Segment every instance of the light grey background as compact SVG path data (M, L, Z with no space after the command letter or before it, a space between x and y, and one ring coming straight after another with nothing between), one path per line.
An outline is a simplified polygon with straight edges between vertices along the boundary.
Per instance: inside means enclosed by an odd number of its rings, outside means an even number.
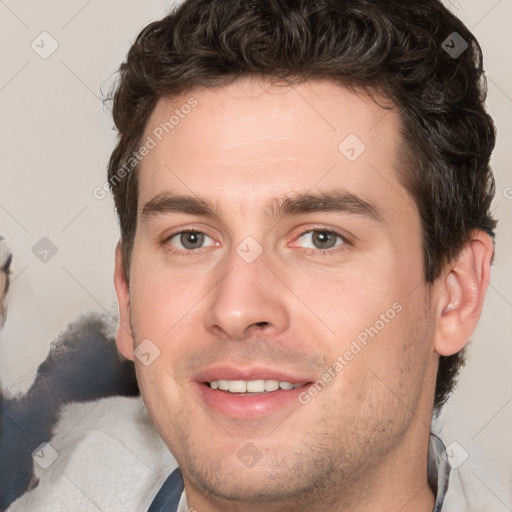
M114 246L119 236L111 198L95 199L92 191L105 183L106 163L115 140L111 118L101 99L110 88L114 73L137 34L148 23L163 16L172 5L172 1L100 0L0 0L0 233L7 238L15 254L9 316L0 344L0 379L4 388L23 393L29 386L37 366L46 355L50 342L66 323L85 310L116 312L116 301L112 283ZM497 185L494 213L499 220L496 259L482 319L471 343L471 358L463 372L458 389L443 412L438 425L445 443L457 442L468 452L471 471L481 486L478 492L492 494L498 510L512 510L512 267L512 183L510 146L512 139L512 38L510 26L512 19L512 0L460 0L446 3L473 30L483 47L489 87L488 107L498 127L498 144L493 159ZM49 237L59 252L45 264L32 253L32 247L43 237ZM58 44L57 50L45 60L31 47L32 41L40 53L48 52L53 41L40 33L47 31Z

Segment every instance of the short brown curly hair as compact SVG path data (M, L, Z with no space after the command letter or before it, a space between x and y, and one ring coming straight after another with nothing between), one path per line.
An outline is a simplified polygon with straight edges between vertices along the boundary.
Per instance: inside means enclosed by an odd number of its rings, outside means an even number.
M142 29L120 69L120 79L114 96L113 115L120 136L108 165L108 177L120 222L124 272L129 277L130 256L136 229L137 201L137 171L119 173L139 146L148 120L160 98L173 97L197 86L214 87L227 84L243 76L259 76L271 80L294 83L326 78L343 86L367 90L388 98L401 115L405 157L399 178L415 199L421 217L425 281L432 284L449 261L456 257L474 229L481 229L493 237L496 224L489 211L495 187L489 161L495 142L494 125L484 106L486 90L480 45L467 27L437 0L409 1L387 0L187 0L172 13ZM440 356L434 408L439 411L453 389L458 371L464 360L464 351L451 356Z

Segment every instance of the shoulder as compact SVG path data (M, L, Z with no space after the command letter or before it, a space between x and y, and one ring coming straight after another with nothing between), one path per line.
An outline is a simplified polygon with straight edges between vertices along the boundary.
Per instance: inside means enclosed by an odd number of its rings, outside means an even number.
M39 482L36 488L20 498L9 507L9 512L19 512L29 510L35 512L81 510L137 511L145 510L171 471L177 467L176 462L154 428L140 397L132 398L114 397L91 402L71 404L65 407L46 451L55 459L49 466L34 464L34 473Z

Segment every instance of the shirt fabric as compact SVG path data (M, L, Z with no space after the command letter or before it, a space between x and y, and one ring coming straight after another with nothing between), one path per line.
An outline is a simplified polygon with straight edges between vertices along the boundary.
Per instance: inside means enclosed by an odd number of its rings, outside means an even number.
M428 463L428 481L436 496L433 512L443 512L443 505L448 488L450 473L450 466L447 460L445 447L440 438L431 433L430 440ZM195 512L188 508L182 475L180 469L176 468L167 478L155 497L147 512Z

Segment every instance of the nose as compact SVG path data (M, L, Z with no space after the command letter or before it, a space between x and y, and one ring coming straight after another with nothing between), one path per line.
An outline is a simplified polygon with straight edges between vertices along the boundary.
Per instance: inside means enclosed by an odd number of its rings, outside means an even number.
M269 261L264 252L253 262L247 263L234 250L224 275L210 295L211 301L205 316L206 329L217 336L224 337L234 340L241 340L251 335L255 329L268 336L277 334L286 330L289 324L289 315L286 303L287 294L282 282L276 276L275 270L268 269Z

